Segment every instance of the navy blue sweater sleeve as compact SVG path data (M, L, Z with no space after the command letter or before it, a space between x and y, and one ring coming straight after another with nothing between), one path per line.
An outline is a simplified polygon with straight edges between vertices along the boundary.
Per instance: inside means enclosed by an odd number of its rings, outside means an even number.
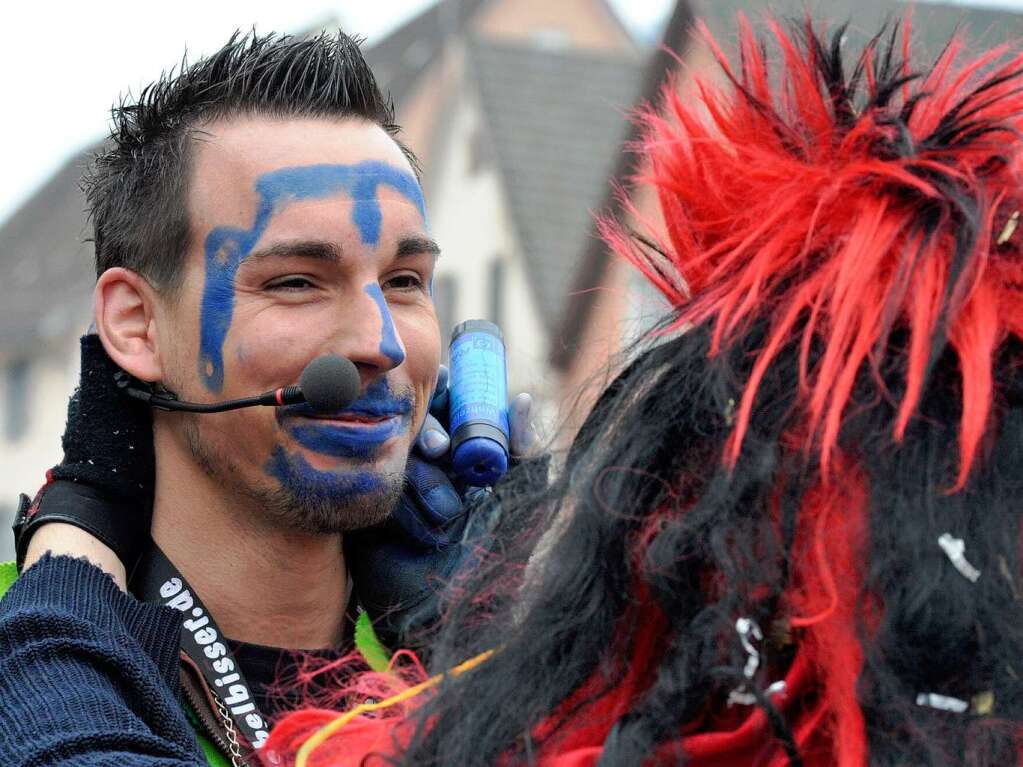
M84 560L47 556L23 573L0 602L0 762L5 767L37 765L144 767L192 767L206 763L177 699L179 664L179 613L169 608L145 604L120 591L110 577Z

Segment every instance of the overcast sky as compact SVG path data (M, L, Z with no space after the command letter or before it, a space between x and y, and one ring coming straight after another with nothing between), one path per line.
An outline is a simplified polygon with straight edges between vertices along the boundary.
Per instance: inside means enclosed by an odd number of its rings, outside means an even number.
M10 0L0 4L0 27L5 33L0 49L0 98L3 120L0 124L0 144L4 158L0 181L0 223L73 153L105 134L109 108L122 91L153 80L162 70L178 62L186 48L193 58L217 49L235 29L255 26L261 31L301 31L322 20L337 19L346 30L363 35L369 43L429 5L432 0L176 0L167 3L142 0L68 0L59 4L42 0ZM629 26L641 33L655 27L670 7L670 0L610 0ZM1023 0L974 0L971 4L1023 8Z

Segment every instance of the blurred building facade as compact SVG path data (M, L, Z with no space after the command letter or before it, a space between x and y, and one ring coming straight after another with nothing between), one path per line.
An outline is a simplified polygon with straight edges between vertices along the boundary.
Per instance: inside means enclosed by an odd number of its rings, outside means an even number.
M70 160L0 228L0 266L4 273L0 325L0 463L4 468L0 476L0 561L12 558L13 543L9 527L19 491L31 495L42 484L45 470L56 463L62 454L59 439L63 431L68 397L76 384L78 375L77 339L91 321L92 291L95 278L92 246L86 240L88 232L78 183L87 158L83 153Z

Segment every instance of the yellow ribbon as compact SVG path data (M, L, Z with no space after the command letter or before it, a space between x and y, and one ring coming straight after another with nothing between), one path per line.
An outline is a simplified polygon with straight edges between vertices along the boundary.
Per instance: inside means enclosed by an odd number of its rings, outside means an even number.
M379 702L361 704L319 729L302 745L296 756L295 767L306 767L312 752L331 736L355 718L363 714L383 709L410 700L426 690L436 686L449 674L454 677L481 665L493 655L494 650L488 650L458 665L445 674L438 674L415 686Z

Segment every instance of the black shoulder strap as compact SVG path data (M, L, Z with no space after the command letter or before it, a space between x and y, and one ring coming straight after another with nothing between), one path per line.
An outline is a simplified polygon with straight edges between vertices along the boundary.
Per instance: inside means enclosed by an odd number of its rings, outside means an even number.
M251 689L244 677L243 672L211 616L198 596L166 555L154 543L142 556L130 578L130 590L145 602L156 603L179 610L182 614L181 635L181 648L201 672L209 688L225 705L238 731L253 748L259 749L268 737L269 723L256 706Z

